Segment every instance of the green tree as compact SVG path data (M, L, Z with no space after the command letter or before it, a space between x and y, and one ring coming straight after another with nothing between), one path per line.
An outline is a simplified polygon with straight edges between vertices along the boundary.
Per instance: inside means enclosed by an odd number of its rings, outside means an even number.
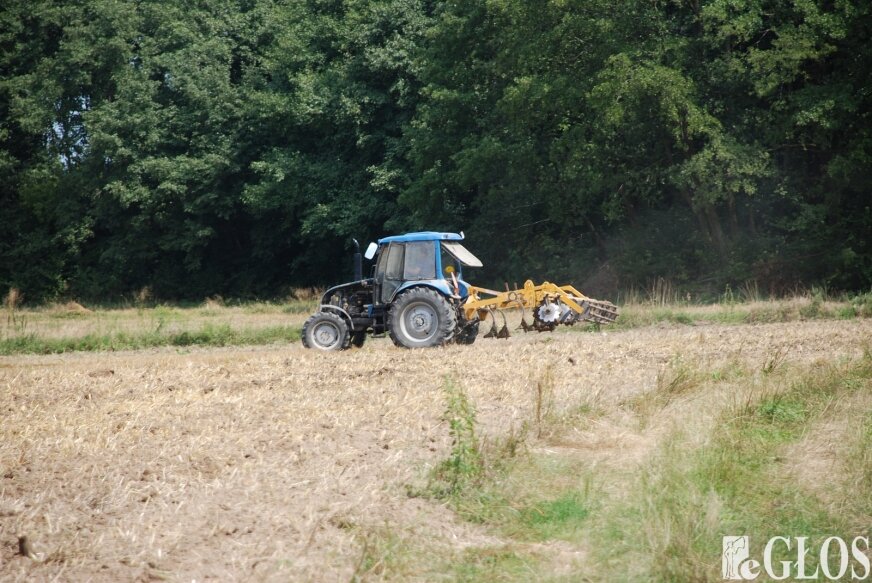
M254 234L258 251L278 266L290 264L298 279L327 281L340 275L335 265L344 265L345 244L351 237L364 238L382 235L385 223L396 214L396 198L408 180L401 132L415 108L419 85L413 57L427 24L429 7L418 0L392 0L381 2L313 2L297 4L279 14L281 32L267 55L262 85L253 92L248 111L251 126L269 128L257 134L263 147L250 165L256 176L246 184L244 199L256 223ZM275 278L289 278L287 273L275 272Z

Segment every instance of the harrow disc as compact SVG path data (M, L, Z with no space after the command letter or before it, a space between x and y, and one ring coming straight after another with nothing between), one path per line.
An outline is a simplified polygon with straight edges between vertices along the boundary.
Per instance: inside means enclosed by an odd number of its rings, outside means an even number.
M561 312L560 308L558 304L545 301L533 310L534 316L533 329L538 332L549 331L553 331L558 325Z
M560 319L562 311L559 304L555 302L549 302L547 303L543 303L537 310L536 314L540 320L548 324L557 322Z

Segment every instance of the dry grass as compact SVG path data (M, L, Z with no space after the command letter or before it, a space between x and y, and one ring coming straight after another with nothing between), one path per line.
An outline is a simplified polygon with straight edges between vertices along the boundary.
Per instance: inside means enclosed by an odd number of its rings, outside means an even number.
M857 508L846 502L858 500L858 492L869 491L872 486L869 480L872 471L872 392L861 392L834 401L826 409L825 414L815 421L802 439L789 447L785 457L789 474L801 487L803 491L815 497L826 508L834 513L849 512L856 520L858 530L869 526L863 522L872 518L872 502L865 500L865 508ZM843 476L844 481L820 480L821 476ZM863 509L868 514L863 516Z
M842 311L850 308L851 303L847 301L817 299L810 296L795 296L791 298L763 300L759 299L736 303L693 304L678 301L667 303L656 300L628 302L622 306L622 312L633 314L648 315L666 311L688 316L689 322L719 321L725 323L744 323L790 321L826 317L842 317Z
M224 306L221 298L209 298L198 308L180 308L159 306L155 308L91 309L72 301L60 304L53 304L42 307L16 310L16 323L7 318L6 324L0 323L0 338L10 338L23 333L49 339L76 338L92 335L127 334L131 335L159 332L167 334L197 331L210 324L219 323L235 329L260 329L278 325L301 326L312 307L307 305L298 310L293 306L263 303L238 306Z
M19 289L12 287L8 291L6 296L4 300L4 304L7 309L13 311L18 307L23 300L23 295Z
M480 438L496 441L525 424L537 424L541 439L530 436L533 456L578 465L578 481L601 472L611 478L595 486L618 500L630 490L618 477L634 475L679 423L691 434L711 424L721 408L741 398L736 378L705 380L710 390L668 390L677 355L720 371L736 365L759 374L778 349L791 366L860 354L859 338L872 336L870 320L757 325L656 328L589 334L528 335L424 351L397 350L386 340L370 340L362 349L330 355L305 350L300 346L174 350L0 358L0 580L247 580L443 579L453 577L485 578L495 564L530 578L532 561L559 575L585 569L590 541L517 544L491 529L462 521L439 502L406 496L406 489L447 456L451 446L445 419L445 376L461 383L475 407ZM643 428L630 404L657 388L670 394L648 412L649 421ZM18 556L18 536L31 540L35 559ZM551 479L546 472L533 474L519 496L533 493L537 479ZM250 322L275 315L240 312L228 312ZM129 326L147 325L131 310ZM572 481L563 474L552 482Z
M305 302L315 302L321 298L325 290L323 288L313 287L299 287L291 289L291 298L298 301Z

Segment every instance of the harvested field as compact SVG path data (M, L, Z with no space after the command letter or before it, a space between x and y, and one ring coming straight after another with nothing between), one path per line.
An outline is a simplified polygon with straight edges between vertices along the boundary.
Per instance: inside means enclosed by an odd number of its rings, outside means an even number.
M634 476L679 428L694 433L700 444L721 410L746 397L747 389L766 372L862 358L872 334L872 321L860 319L744 325L655 326L614 332L533 334L502 340L479 339L474 346L415 351L400 350L384 339L370 340L362 349L328 354L307 351L298 344L281 346L1 357L0 368L0 580L343 581L358 579L504 579L482 567L481 552L509 553L517 581L538 574L575 579L585 572L594 580L610 580L605 551L583 533L537 539L514 535L501 526L467 520L445 500L408 495L451 450L444 386L447 378L462 387L475 407L478 436L491 444L523 431L530 456L580 467L553 480L565 484L581 476ZM631 497L630 480L601 479L596 493L615 506ZM855 429L872 406L869 390L853 394L849 410L859 412L846 427ZM819 458L830 434L846 443L845 431L829 433L830 419L805 438L813 441ZM825 504L861 530L872 522L828 498ZM19 554L19 536L29 539L31 557ZM817 464L832 471L840 462L827 458ZM547 379L547 403L541 397L542 379ZM451 565L474 564L465 572ZM531 494L518 486L518 499Z

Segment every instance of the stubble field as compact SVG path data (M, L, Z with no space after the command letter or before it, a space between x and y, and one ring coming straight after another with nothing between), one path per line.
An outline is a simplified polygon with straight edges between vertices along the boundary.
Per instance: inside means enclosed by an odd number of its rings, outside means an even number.
M517 335L507 340L481 339L474 346L415 351L397 349L386 339L369 340L362 349L326 354L305 350L299 343L252 347L194 348L0 357L0 580L122 581L585 580L719 580L721 535L735 533L804 535L869 536L872 529L872 358L869 354L872 319L729 325L701 322L694 325L661 324L616 331ZM748 451L739 448L737 471L719 475L725 435L756 435Z

